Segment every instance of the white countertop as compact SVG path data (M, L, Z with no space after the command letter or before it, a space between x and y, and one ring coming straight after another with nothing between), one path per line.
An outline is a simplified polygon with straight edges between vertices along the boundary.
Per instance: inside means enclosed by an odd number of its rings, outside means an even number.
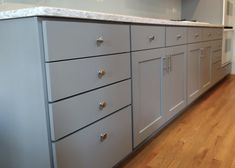
M19 9L13 9L15 10L10 9L10 8L0 12L0 20L19 18L28 17L39 16L60 17L70 18L87 19L94 20L111 21L115 22L136 23L150 24L163 25L167 25L188 26L194 26L213 27L223 27L223 25L218 25L206 23L198 22L192 22L182 21L184 22L176 21L172 21L168 20L151 18L139 17L125 15L113 14L97 12L84 11L80 10L63 8L49 7L22 7Z

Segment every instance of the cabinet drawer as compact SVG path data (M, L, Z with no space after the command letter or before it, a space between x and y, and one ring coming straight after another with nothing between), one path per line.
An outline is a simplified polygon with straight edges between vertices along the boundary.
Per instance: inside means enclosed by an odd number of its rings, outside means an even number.
M187 43L187 28L185 27L166 27L166 46L172 46L176 45L185 44Z
M219 61L221 61L222 57L222 41L220 40L216 40L218 41L214 41L210 42L212 43L212 62L215 63Z
M56 21L43 21L43 33L46 61L51 61L69 59L101 55L116 53L125 52L130 51L130 42L129 27L128 25L114 24L91 23L81 22Z
M198 42L202 41L203 37L202 36L202 29L200 28L188 28L188 43L191 43Z
M214 31L214 39L222 39L223 37L223 29L221 28L215 28Z
M131 26L132 47L132 49L133 51L138 50L154 48L163 47L165 46L165 27L161 26L146 26L135 25Z
M126 106L131 104L131 84L130 80L112 85L78 96L55 103L49 105L50 109L50 118L52 131L52 140L56 140L81 128L87 125L92 123L97 120L106 116Z
M207 41L211 40L216 39L215 29L213 28L203 28L203 41Z
M72 135L53 144L54 157L55 165L57 165L57 168L111 168L131 152L132 148L132 144L131 115L131 109L132 108L128 107L82 130Z
M48 63L46 65L47 76L48 92L49 101L52 102L64 98L71 96L87 91L106 85L126 79L130 78L130 53L125 53L127 54L122 54L91 58L81 59L77 60Z

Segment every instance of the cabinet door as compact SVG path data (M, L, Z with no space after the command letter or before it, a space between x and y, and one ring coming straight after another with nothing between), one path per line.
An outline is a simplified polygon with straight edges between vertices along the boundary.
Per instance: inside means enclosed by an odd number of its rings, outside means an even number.
M192 44L188 45L188 58L187 56L188 62L188 76L187 74L188 80L188 92L187 90L188 98L188 103L190 103L194 101L200 94L200 57L202 53L202 44L200 43L198 44Z
M211 58L212 52L212 46L210 42L206 43L203 43L203 47L201 56L200 57L200 84L201 92L205 92L211 85L212 84L211 79L211 60L212 56Z
M186 105L186 54L187 50L185 45L183 46L182 46L167 48L166 54L166 58L170 61L167 62L169 67L167 73L164 73L164 85L163 83L164 91L164 106L165 110L164 111L166 114L166 118L169 119L171 118L183 109Z
M132 69L133 77L132 75L133 81L133 113L134 135L134 145L135 147L157 130L164 122L164 118L162 108L162 84L163 62L165 49L154 49L156 50L141 51L132 53Z

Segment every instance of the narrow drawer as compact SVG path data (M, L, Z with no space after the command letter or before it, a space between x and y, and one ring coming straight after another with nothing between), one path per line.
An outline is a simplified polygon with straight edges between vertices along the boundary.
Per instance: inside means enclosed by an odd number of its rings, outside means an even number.
M82 130L60 141L53 144L54 157L55 165L57 165L57 168L111 168L131 152L132 148L132 144L131 115L131 109L132 108L128 107Z
M185 27L166 27L166 46L172 46L176 45L185 44L187 43L187 28Z
M221 28L214 28L214 39L222 39L223 37L223 29Z
M68 99L55 103L49 105L50 109L50 120L52 136L52 140L56 140L94 122L95 121L104 117L126 106L131 104L131 84L130 80L112 85L78 96Z
M215 63L222 60L222 40L216 40L218 41L214 41L210 42L212 43L212 62Z
M132 26L131 27L132 46L132 51L146 49L164 47L165 45L165 27L161 26L146 26L138 25L134 25Z
M130 78L130 53L122 54L91 58L81 59L77 60L48 63L46 65L47 77L48 93L49 101L52 102L64 98L71 96L87 91L100 87L116 82L126 79Z
M203 41L207 41L216 39L215 31L214 28L203 28Z
M203 35L202 30L202 28L188 28L188 43L192 43L199 42L203 40L202 33Z
M89 23L83 22L54 21L43 21L43 35L46 61L52 61L68 59L85 57L108 54L126 52L130 51L130 38L129 27L128 25L116 24Z

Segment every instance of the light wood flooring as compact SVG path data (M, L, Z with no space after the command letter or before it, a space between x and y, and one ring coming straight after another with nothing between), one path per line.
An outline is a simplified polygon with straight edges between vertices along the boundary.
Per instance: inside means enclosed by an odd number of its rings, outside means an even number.
M145 145L130 158L121 165L122 168L235 168L235 78L233 75L232 77L228 77L207 93L178 118L174 121L158 135L155 138Z

